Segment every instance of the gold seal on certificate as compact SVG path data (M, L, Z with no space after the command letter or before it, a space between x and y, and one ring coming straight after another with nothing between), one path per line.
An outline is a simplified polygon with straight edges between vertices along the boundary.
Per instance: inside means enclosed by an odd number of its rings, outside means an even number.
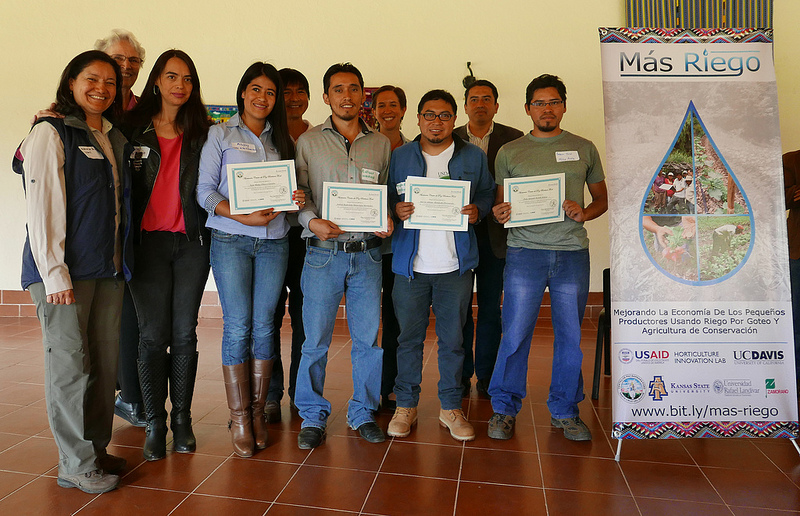
M565 173L504 179L504 199L511 204L511 219L503 225L508 228L535 225L564 221L564 212L562 206L565 199Z
M467 181L408 176L405 181L405 200L414 204L414 213L404 223L405 229L421 229L455 231L468 231L469 216L461 214L461 209L469 204L471 183Z
M230 209L231 215L248 214L252 212L269 208L273 208L277 211L296 211L298 208L292 200L292 194L297 188L294 159L267 162L232 164L227 164L227 177Z
M331 182L323 182L322 218L334 222L340 229L350 232L384 232L388 230L388 214L387 185L359 184Z

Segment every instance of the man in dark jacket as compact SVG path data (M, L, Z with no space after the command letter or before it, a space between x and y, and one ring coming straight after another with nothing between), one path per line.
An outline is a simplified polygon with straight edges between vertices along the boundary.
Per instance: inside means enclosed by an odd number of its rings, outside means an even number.
M502 329L501 318L501 298L503 290L503 271L505 265L507 230L491 217L486 217L474 227L478 241L479 265L474 271L477 285L477 302L478 306L477 323L473 322L471 302L463 330L465 355L462 376L463 397L469 397L473 372L477 377L476 387L479 394L486 396L501 338ZM499 108L497 87L488 80L481 79L472 83L465 91L465 111L469 119L468 123L455 129L454 134L479 147L487 154L489 170L494 180L495 174L495 158L500 148L505 144L523 136L521 131L492 121ZM475 342L473 359L473 334Z

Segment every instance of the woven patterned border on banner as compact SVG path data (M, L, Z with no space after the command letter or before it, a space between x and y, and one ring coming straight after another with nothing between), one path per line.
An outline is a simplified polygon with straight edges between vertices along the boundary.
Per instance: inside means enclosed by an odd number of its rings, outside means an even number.
M740 29L725 29L721 28L707 29L659 28L599 28L600 39L601 43L714 43L773 43L773 29L746 28Z
M689 423L673 422L639 423L614 423L612 429L612 439L658 439L681 438L710 438L733 437L770 438L798 438L798 422L759 421L753 422L693 422Z

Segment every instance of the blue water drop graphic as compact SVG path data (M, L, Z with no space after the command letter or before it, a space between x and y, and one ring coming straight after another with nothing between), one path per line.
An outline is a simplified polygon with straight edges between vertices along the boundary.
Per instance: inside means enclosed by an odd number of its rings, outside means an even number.
M652 263L662 272L678 282L694 285L706 285L721 282L735 274L747 260L753 247L755 226L747 196L705 126L694 105L691 101L676 135L650 182L642 202L640 224L641 243Z

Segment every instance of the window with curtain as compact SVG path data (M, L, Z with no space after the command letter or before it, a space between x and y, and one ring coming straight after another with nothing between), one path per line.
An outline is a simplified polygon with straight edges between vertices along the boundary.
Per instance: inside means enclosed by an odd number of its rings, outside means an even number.
M628 27L666 27L693 28L738 28L749 27L768 28L772 27L773 0L626 0L627 23Z

